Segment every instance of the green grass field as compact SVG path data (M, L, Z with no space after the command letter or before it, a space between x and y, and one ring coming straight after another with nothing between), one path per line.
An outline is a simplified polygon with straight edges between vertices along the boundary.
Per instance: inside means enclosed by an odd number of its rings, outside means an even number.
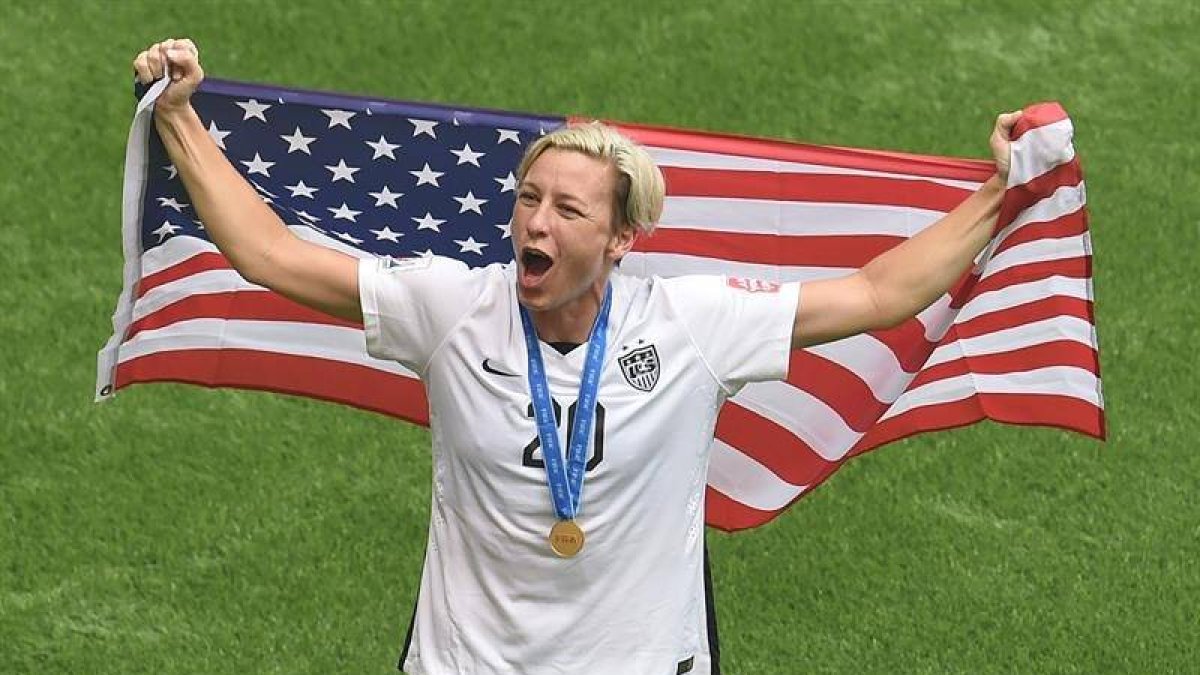
M1195 141L1200 13L1190 2L609 2L501 3L269 2L79 2L18 0L0 9L0 230L3 429L0 433L0 673L391 673L411 610L423 554L429 490L428 436L424 429L339 406L266 394L162 385L135 387L107 405L92 404L95 353L107 337L121 274L119 219L123 150L132 108L130 60L140 48L163 37L193 36L211 76L398 98L553 113L571 113L833 144L982 157L995 112L1055 98L1072 114L1088 185L1095 253L1097 309L1110 428L1107 445L1054 430L986 425L904 441L855 461L775 523L745 534L710 534L726 671L735 675L813 672L1200 672L1200 423L1194 374L1200 337L1194 269L1200 238L1200 154Z

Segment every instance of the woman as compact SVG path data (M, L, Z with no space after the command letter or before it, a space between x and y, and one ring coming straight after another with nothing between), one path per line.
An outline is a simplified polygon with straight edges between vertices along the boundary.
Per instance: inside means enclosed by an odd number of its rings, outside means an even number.
M748 382L785 378L790 350L901 323L947 291L991 238L1007 173L1010 133L1020 113L1000 115L990 140L1000 174L933 226L843 278L803 284L777 284L719 277L633 278L613 271L638 237L651 233L664 201L663 177L646 152L607 126L582 124L553 132L532 144L520 166L511 230L516 261L474 270L441 258L360 260L294 237L216 147L188 101L203 77L196 49L189 40L167 40L139 54L133 64L143 84L163 76L169 63L172 81L155 104L155 124L211 239L245 278L304 304L363 324L370 354L398 361L421 376L430 404L434 478L429 538L418 603L401 667L409 673L718 673L708 628L703 558L705 476L716 417L722 402Z

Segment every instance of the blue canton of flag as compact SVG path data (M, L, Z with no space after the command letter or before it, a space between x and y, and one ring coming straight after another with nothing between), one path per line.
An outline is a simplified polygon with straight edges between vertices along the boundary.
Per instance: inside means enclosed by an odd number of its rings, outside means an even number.
M434 255L454 257L473 267L512 260L509 227L516 185L515 170L529 142L565 123L562 118L530 116L290 90L207 79L191 102L213 139L286 224L306 226L363 251L395 257ZM209 239L157 134L150 134L148 182L143 204L142 247L145 252L179 235Z

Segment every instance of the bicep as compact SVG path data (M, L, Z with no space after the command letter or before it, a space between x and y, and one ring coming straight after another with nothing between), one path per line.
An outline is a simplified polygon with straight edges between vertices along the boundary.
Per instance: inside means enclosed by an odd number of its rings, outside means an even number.
M792 348L797 349L836 340L880 327L883 313L873 287L868 279L860 272L837 278L806 283L801 286L793 325Z
M348 321L362 322L362 314L358 281L358 259L350 255L309 242L288 233L277 241L268 253L264 271L256 282L300 304Z

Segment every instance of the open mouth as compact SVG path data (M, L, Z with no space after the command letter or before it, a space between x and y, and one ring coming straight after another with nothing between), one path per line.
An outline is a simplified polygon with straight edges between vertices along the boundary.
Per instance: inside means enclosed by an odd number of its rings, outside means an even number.
M545 276L554 264L553 259L547 254L537 249L527 247L522 250L520 258L523 280L528 285L537 283Z

